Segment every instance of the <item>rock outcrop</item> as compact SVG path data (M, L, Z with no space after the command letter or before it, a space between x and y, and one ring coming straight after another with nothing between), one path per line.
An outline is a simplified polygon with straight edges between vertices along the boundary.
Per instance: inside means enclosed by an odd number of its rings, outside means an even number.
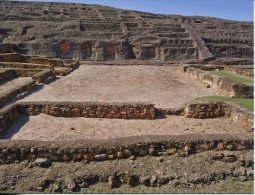
M236 64L249 64L253 63L253 22L241 22L205 17L188 17L173 15L162 15L133 11L123 10L97 5L54 3L17 2L1 1L0 8L0 53L13 52L17 52L22 54L46 56L65 59L94 60L123 60L127 59L154 60L172 62L208 63L208 61L217 63Z

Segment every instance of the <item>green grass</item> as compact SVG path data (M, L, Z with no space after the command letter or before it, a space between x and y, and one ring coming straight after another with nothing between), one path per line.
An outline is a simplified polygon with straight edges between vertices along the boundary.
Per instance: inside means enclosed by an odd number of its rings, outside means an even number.
M224 71L207 71L218 76L220 76L228 79L234 81L244 84L253 84L254 80L252 79L237 75L233 73L231 73Z
M196 101L209 101L220 102L233 103L245 108L252 112L253 112L254 108L254 99L235 98L226 97L222 96L206 96L204 97L200 97L195 100Z

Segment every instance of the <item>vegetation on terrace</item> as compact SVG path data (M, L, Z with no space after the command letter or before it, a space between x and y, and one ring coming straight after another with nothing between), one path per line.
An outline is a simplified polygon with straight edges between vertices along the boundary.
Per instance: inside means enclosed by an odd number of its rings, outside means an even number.
M228 79L234 81L244 84L253 84L254 80L250 78L245 78L247 77L237 75L233 73L231 73L223 70L221 71L207 71L218 76L220 76Z
M200 97L195 100L196 101L205 101L220 102L231 103L236 104L242 107L247 109L252 112L254 111L254 99L237 98L234 98L222 96L203 96L205 97Z

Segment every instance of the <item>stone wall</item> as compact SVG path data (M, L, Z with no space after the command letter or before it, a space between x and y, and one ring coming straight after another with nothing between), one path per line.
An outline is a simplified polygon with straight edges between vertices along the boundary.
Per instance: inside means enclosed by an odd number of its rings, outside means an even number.
M0 83L3 82L4 82L10 79L16 78L17 76L16 72L13 70L0 70Z
M42 113L58 117L76 117L99 118L106 118L127 119L155 119L155 109L153 104L135 103L113 103L109 104L105 103L94 103L86 102L88 103L74 102L23 102L18 104L18 109L21 114L30 115L37 115Z
M242 126L249 131L253 131L254 127L254 114L251 112L246 112L248 111L238 106L234 105L230 105L229 113L225 113L230 115L228 116L236 123Z
M0 110L0 134L7 130L8 128L20 115L18 112L18 111L15 106L10 105L5 107Z
M17 53L7 53L1 54L0 52L0 62L22 62L24 63L28 61L21 55Z
M56 162L70 162L83 161L87 163L91 161L102 161L128 158L132 156L137 157L141 157L151 155L151 156L172 155L176 154L181 157L185 157L189 155L209 150L246 150L253 149L253 139L242 138L229 135L210 135L202 137L198 135L194 134L192 135L170 136L141 136L108 140L101 140L65 141L59 142L55 141L49 142L6 140L0 140L0 164L19 162L26 160L33 161L37 158L46 158Z
M224 70L240 75L252 78L254 78L254 69L252 68L248 69L244 68L245 69L240 68L226 67L228 66L224 67Z
M14 44L6 43L0 43L0 53L9 53L13 52L13 51L15 47L15 45Z
M193 104L188 104L185 108L185 116L189 118L197 118L201 119L208 118L216 118L220 117L225 116L226 109L228 109L228 105L224 103L195 103Z
M193 78L197 79L203 82L204 83L208 84L213 88L219 90L227 95L231 97L249 98L253 98L253 85L249 85L238 83L234 81L215 75L212 74L197 68L191 67L186 67L186 73Z
M56 76L52 70L43 70L33 75L32 78L36 83L46 83L50 80L52 80L56 78Z
M11 89L0 94L0 107L5 103L18 95L22 93L26 94L34 87L35 83L35 81L31 80L32 81L27 81L24 85L15 87Z
M187 105L186 106L184 110L184 115L189 118L197 118L201 119L210 118L227 117L231 118L234 122L243 127L248 131L252 131L253 129L254 114L241 107L234 104L229 104L221 102L200 102L196 103L191 103Z

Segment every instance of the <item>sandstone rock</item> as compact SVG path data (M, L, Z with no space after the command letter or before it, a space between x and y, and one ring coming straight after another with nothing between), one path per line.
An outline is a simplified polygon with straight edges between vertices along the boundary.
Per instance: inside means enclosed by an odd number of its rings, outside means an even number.
M150 186L150 177L146 176L141 176L139 180L141 184L142 184L148 187Z
M124 154L122 151L118 151L117 154L117 158L119 159L123 158Z
M75 161L79 161L82 160L83 156L83 155L79 153L75 153L72 155L72 159Z
M108 182L110 186L110 188L115 188L119 187L120 183L120 180L115 176L109 176L108 178Z
M36 166L38 167L49 168L47 167L51 166L52 162L50 159L44 158L37 158L34 162L30 163L31 165L31 167L36 167Z
M100 155L96 155L95 154L94 159L100 161L107 160L108 157L107 154L98 154Z
M139 156L146 156L148 153L148 151L144 149L143 149L139 151Z
M123 152L125 157L129 157L132 156L132 152L128 149L125 149Z
M73 190L74 192L76 188L76 184L75 181L71 178L66 178L63 182L63 186L67 189L73 192Z
M215 153L211 158L211 160L222 160L224 156L224 154L222 153Z
M231 144L227 145L226 144L226 149L231 150L235 149L233 148L235 147Z
M217 149L220 150L224 150L224 148L225 148L223 143L218 143L217 145Z
M79 187L82 188L88 188L89 186L88 182L81 182L83 183L79 184Z
M150 180L150 186L153 187L157 187L157 183L158 177L155 175L153 175Z
M132 157L131 155L129 159L131 160L135 160L136 158L136 156L134 154Z
M232 163L236 161L237 159L235 155L233 154L228 154L228 156L227 154L223 160L224 162L228 163Z
M62 193L63 191L59 183L55 184L54 184L52 188L52 192L58 193Z
M168 150L167 153L169 155L173 155L177 153L177 149L176 148L172 148Z
M149 152L150 155L155 156L157 155L157 152L155 148L154 147L150 147L148 152Z
M86 153L88 154L84 154L84 159L88 161L92 161L93 159L93 155L90 153Z
M117 157L113 154L108 154L108 158L109 160L113 160Z

